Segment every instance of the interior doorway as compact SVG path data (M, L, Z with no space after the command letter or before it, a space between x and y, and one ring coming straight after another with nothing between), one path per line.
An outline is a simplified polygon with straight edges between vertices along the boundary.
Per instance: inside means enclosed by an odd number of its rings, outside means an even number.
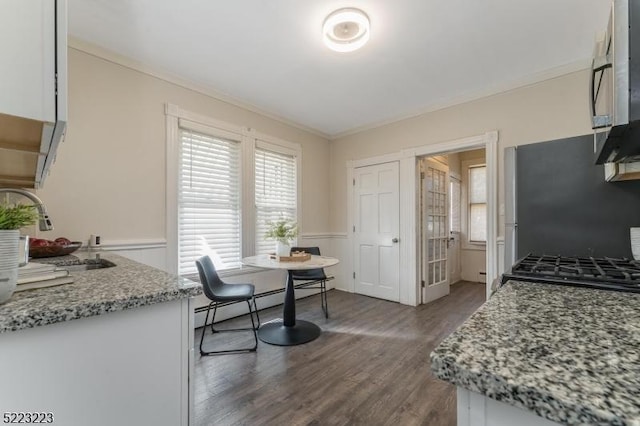
M419 241L417 263L419 267L421 287L420 303L428 303L449 294L451 285L461 281L486 283L487 245L487 189L486 152L484 148L418 158L419 177L418 218Z
M353 182L355 207L353 230L354 244L354 289L356 293L392 301L399 301L399 162L394 161L385 163L360 167L354 170Z
M343 278L343 290L355 292L358 268L363 265L355 265L356 233L353 226L358 219L356 211L355 182L356 169L379 164L399 162L399 234L397 240L398 250L399 302L406 305L416 306L422 303L422 292L420 266L418 253L420 244L419 217L419 195L420 191L419 160L424 157L484 148L486 152L486 202L485 206L486 218L486 281L491 284L498 276L498 201L497 186L498 164L498 132L494 130L473 136L410 148L387 154L355 160L347 160L347 171L345 184L347 185L347 206L348 230L345 236L344 244L340 243L337 247L344 247L344 260L340 274ZM487 300L491 295L491 286L487 285L485 289Z

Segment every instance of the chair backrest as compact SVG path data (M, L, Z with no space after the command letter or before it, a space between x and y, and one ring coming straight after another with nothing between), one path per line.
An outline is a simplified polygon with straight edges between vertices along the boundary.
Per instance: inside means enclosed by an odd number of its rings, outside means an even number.
M323 280L327 278L322 267L317 269L301 270L294 270L292 275L293 279L300 280ZM291 250L292 252L299 251L308 253L312 255L320 255L320 251L319 247L292 247Z
M205 295L211 300L216 300L216 294L225 284L218 275L214 265L209 256L203 256L195 261L199 274L200 279Z

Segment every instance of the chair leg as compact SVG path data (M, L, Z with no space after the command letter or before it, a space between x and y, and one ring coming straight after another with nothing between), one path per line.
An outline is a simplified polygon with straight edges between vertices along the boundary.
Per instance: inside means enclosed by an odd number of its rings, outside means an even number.
M214 328L215 318L217 312L217 308L218 304L214 302L213 301L214 306L213 315L212 317L211 328L212 333L217 333L217 330ZM205 324L206 326L206 321Z
M323 309L325 314L325 318L328 319L329 318L328 307L327 293L326 286L326 281L322 281L321 288L321 297L323 297Z
M203 347L203 342L205 333L207 328L207 324L212 303L210 303L207 309L204 325L202 332L199 348L202 356L204 354Z
M255 324L251 307L251 301L247 299L252 326L251 328L245 328L221 330L221 329L216 330L213 326L217 309L217 303L211 302L208 307L200 343L200 352L201 356L224 354L228 354L249 352L253 352L257 350L258 341L257 334L257 328ZM206 331L209 314L212 305L214 309L211 326L212 332L215 333L235 331L252 331L254 335L254 345L250 348L246 348L226 350L216 351L203 351L203 345L204 335Z
M252 311L251 305L251 301L247 299L247 302L249 310L249 314L251 319L253 332L254 336L254 346L251 351L256 351L258 343L257 332L257 328L254 321ZM255 304L255 300L254 298L254 302Z
M257 321L257 328L260 328L261 324L260 320L257 306L256 302L256 298L255 297L253 298L254 310L256 315Z

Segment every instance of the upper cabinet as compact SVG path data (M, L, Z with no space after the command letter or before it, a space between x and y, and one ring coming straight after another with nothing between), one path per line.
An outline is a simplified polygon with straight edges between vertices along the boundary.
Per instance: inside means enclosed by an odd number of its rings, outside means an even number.
M57 148L63 138L67 120L67 19L66 0L3 0L0 4L0 54L2 61L0 68L0 187L38 188L42 186L50 168L54 161Z

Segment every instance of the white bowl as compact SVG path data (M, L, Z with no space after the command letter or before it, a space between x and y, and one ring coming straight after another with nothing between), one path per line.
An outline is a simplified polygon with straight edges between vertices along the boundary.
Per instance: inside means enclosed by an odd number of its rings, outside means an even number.
M632 253L635 260L640 260L640 227L633 227L631 228L630 229L630 236Z

